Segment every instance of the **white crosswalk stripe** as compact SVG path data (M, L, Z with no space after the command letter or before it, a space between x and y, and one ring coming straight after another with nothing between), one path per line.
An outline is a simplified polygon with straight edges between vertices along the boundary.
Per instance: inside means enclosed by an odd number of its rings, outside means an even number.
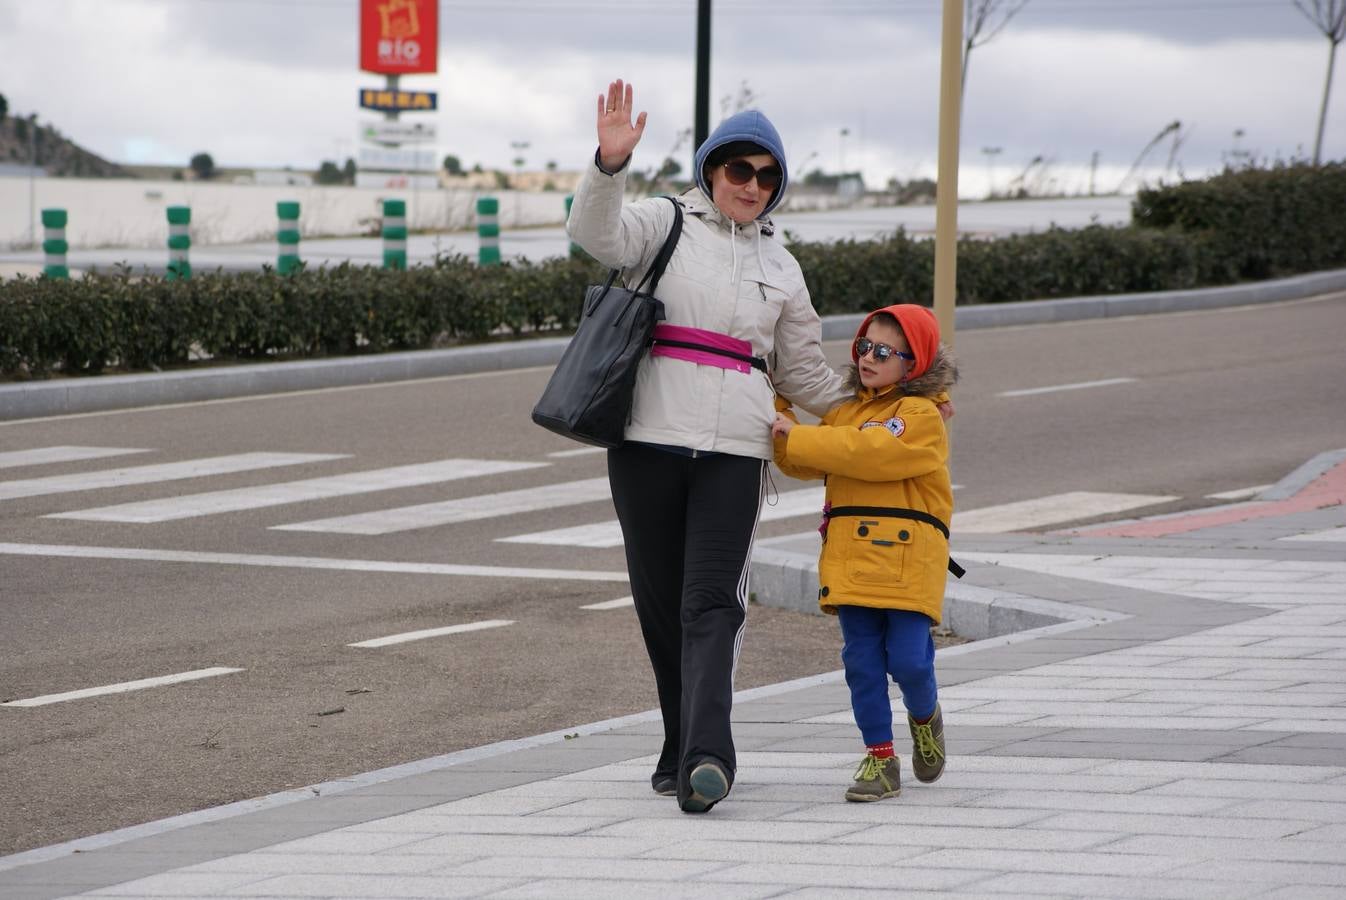
M154 483L346 458L346 454L311 454L254 452L198 459L179 462L0 482L0 500Z
M979 533L999 533L1023 530L1130 510L1180 499L1174 496L1087 492L1076 491L955 513L951 527L954 534Z
M0 542L0 556L9 556L163 562L269 568L281 568L494 578L529 579L545 581L568 580L608 582L624 582L628 580L627 572L409 562L313 557L186 551L163 549L10 543Z
M143 449L81 446L70 446L64 445L17 451L0 452L0 468L8 468L78 461L149 452Z
M624 545L619 522L612 520L604 522L499 538L498 542L582 547L591 548L610 548ZM763 506L760 520L766 522L805 516L820 516L824 499L825 489L821 487L782 492L775 502Z
M371 535L380 535L537 511L610 499L609 479L603 477L397 508L367 513L273 526L275 530Z
M549 464L537 462L513 462L467 459L448 459L435 462L371 470L283 483L203 493L53 514L47 518L136 523L152 523L409 487L542 467Z

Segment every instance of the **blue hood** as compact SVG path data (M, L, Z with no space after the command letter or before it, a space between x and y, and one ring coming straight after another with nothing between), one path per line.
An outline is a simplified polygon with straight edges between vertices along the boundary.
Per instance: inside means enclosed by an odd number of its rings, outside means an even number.
M777 131L764 114L756 110L744 110L724 120L697 150L694 156L694 170L696 183L706 196L713 199L712 190L704 175L704 167L707 157L718 147L737 141L750 141L763 147L775 158L782 171L782 181L758 218L765 218L782 200L788 185L788 171L782 142Z

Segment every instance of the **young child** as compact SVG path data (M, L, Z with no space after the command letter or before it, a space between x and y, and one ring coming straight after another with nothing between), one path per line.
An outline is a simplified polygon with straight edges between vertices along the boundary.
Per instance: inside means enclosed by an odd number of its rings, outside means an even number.
M871 802L900 794L899 761L893 750L893 720L888 691L888 675L899 685L913 742L912 769L922 783L938 780L946 764L943 725L937 694L931 624L940 622L949 557L947 528L952 512L947 433L939 407L957 378L956 362L940 341L938 321L928 308L907 304L877 309L862 322L852 348L854 398L830 410L818 426L799 425L784 400L772 428L777 465L792 478L826 478L819 599L823 612L838 615L843 638L842 657L854 715L868 749L845 799Z

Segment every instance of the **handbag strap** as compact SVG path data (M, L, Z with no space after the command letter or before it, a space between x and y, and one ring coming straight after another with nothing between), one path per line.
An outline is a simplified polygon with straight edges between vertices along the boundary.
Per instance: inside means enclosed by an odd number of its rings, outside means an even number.
M675 198L664 196L673 204L674 217L669 233L650 267L635 289L637 293L641 292L648 280L649 283L648 294L655 295L658 284L673 253L681 233L683 221L681 205ZM615 279L618 270L613 270L609 277L609 282Z

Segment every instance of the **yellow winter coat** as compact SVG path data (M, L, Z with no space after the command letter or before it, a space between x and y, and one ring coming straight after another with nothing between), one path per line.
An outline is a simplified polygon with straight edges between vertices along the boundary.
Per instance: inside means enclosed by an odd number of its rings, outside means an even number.
M786 437L775 440L775 461L785 474L800 479L825 478L828 509L859 506L909 509L931 514L947 526L954 510L948 464L949 445L945 424L936 406L956 378L958 370L943 347L925 375L911 382L875 390L857 387L856 398L831 409L817 426L796 425ZM835 614L838 604L917 611L940 623L949 555L948 539L934 525L913 519L868 515L831 517L819 559L819 602L824 613ZM792 416L784 400L777 407Z

